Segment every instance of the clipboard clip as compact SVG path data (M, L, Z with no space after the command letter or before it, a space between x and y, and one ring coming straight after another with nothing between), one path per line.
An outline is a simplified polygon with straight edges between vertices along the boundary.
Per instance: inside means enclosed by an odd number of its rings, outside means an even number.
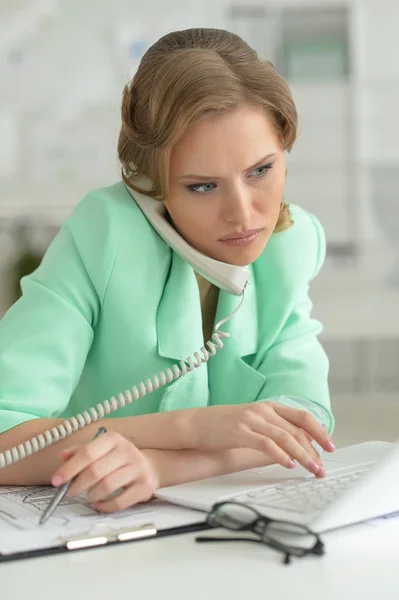
M69 550L75 550L104 545L114 542L122 542L145 538L157 535L157 529L153 523L147 523L139 526L123 528L116 530L111 530L95 533L94 528L104 526L98 524L94 526L85 533L67 537L59 537L64 547Z

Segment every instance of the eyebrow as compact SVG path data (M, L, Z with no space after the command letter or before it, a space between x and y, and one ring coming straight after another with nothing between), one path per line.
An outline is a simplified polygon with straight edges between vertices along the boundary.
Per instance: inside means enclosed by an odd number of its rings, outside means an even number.
M210 175L186 174L179 177L178 179L188 179L205 180L207 181L216 179L220 179L220 176ZM262 164L263 162L275 157L277 153L273 152L265 156L260 159L253 165L249 167L243 171L244 173L249 170L251 170Z

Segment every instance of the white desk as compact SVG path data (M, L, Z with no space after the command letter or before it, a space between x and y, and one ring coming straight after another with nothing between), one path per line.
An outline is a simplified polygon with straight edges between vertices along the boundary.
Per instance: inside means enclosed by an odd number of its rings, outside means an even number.
M370 525L361 525L325 536L327 551L325 557L310 557L295 560L287 567L281 563L281 554L255 544L245 543L196 544L193 534L176 536L75 553L0 564L0 597L5 600L35 600L47 597L59 600L121 600L127 598L141 600L202 600L209 597L216 600L249 600L253 598L264 598L268 600L302 599L309 600L399 600L399 571L398 567L399 527L397 522L391 528L385 527L378 529Z

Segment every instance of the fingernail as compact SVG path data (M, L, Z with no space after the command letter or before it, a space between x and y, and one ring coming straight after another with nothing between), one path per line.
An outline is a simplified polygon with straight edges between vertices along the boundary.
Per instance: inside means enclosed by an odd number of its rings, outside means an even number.
M52 478L51 482L54 487L56 487L60 486L63 482L63 480L61 476L60 475L56 475Z
M329 441L327 445L328 449L328 450L333 451L335 451L335 446L332 441Z
M318 465L315 461L311 461L309 468L313 473L318 474L320 469L321 468L319 464Z
M320 467L317 474L320 477L324 477L326 473L325 470L326 469L322 466L320 466Z
M296 464L294 460L290 459L287 464L287 467L291 469L296 467Z

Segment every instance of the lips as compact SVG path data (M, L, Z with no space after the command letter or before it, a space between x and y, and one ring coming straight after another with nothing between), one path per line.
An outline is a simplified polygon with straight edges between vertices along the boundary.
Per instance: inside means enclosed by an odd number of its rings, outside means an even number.
M219 239L219 241L227 241L242 240L253 237L255 235L259 233L264 228L259 228L257 229L253 229L246 232L235 232Z
M249 231L244 233L238 232L235 233L220 239L219 242L224 245L234 247L241 247L248 246L255 242L259 237L264 228Z

